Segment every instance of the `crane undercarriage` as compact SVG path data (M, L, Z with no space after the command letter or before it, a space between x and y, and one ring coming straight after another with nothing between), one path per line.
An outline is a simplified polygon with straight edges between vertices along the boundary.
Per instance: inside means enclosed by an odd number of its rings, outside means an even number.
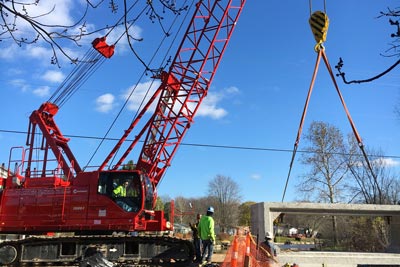
M190 241L167 236L142 236L120 235L84 235L80 236L68 236L52 237L34 236L23 239L6 241L0 243L0 266L64 266L97 267L119 267L128 266L133 267L162 266L188 266L192 262L194 253L193 247Z

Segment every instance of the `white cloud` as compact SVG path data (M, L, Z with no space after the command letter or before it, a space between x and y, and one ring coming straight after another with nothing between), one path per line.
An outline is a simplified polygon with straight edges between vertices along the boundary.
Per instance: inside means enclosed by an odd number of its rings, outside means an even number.
M108 113L114 106L114 102L115 98L113 94L108 93L100 96L96 99L96 110L103 113Z
M107 37L106 43L109 45L113 45L117 40L118 42L115 49L115 53L117 54L121 54L129 50L129 46L128 41L126 37L121 35L125 34L125 30L124 26L119 26L121 27L114 28L113 30ZM142 35L142 30L139 26L134 25L128 29L131 36L137 39L140 39ZM136 41L135 41L132 38L133 46Z
M240 93L239 89L237 87L233 86L229 87L225 89L226 93L231 94L236 94Z
M373 159L373 163L380 166L388 167L392 167L399 166L400 164L400 162L395 160L392 158L379 158L374 160Z
M2 48L0 50L0 58L2 59L6 59L11 60L9 59L14 59L14 55L18 52L17 51L21 48L15 45L4 45L6 46L2 46Z
M7 69L5 73L6 75L11 76L15 76L22 75L24 74L24 70L23 70L19 68L14 68L10 67L12 68Z
M160 83L159 81L151 82L153 81L149 81L147 82L141 83L136 86L132 86L125 91L122 95L123 100L125 101L130 96L129 100L127 108L130 110L138 110L142 102L144 97L145 97L145 99L143 103L146 104L150 99L153 95L157 88L159 87ZM155 107L156 101L154 101L153 105L149 110L149 111L153 111ZM134 90L133 93L132 90ZM132 93L131 97L130 95Z
M216 106L221 101L222 97L223 96L211 93L208 93L208 94L204 100L197 113L196 116L206 116L210 117L214 119L219 119L226 116L229 113L224 109Z
M35 5L15 5L16 7L22 14L26 13L21 9L24 8L30 17L36 17L36 20L46 25L67 25L69 26L73 24L73 19L71 15L70 16L70 11L74 8L72 0L41 0ZM23 23L21 21L18 27L21 30L25 30L32 27L27 23Z
M37 88L32 91L34 95L36 95L40 97L45 97L50 95L50 87L46 86L42 86Z
M59 83L63 81L65 76L64 75L62 72L58 71L54 71L48 70L50 71L46 71L46 72L41 78L44 80L54 83Z
M197 113L197 116L206 116L210 117L214 119L219 119L225 117L228 113L225 109L218 106L223 99L228 98L241 92L239 90L237 87L232 86L227 88L226 88L221 91L216 93L210 91L204 100Z
M377 158L373 160L372 159L371 164L380 167L393 167L400 166L400 161L396 161L395 159L391 158ZM363 166L363 163L359 161L352 163L356 166L361 167Z
M229 113L223 108L218 106L223 99L228 98L240 92L237 87L229 87L217 93L209 92L205 99L203 101L197 112L196 116L210 117L214 119L218 119L222 118ZM144 97L146 96L145 102L143 103L147 103L152 95L154 94L155 90L159 87L160 83L159 81L154 82L148 81L149 82L142 83L136 86L137 87L133 86L129 88L123 93L122 97L125 101L134 89L134 91L129 101L128 108L130 110L137 110L142 102ZM149 111L153 111L157 102L157 99L150 108ZM189 109L193 109L190 104L188 104ZM178 109L181 107L177 106L174 108ZM146 94L147 90L148 91L147 96Z
M34 4L23 5L21 4L16 4L15 9L23 14L27 13L31 17L43 25L40 26L46 31L51 32L55 32L63 30L62 28L52 27L47 27L46 25L74 26L77 20L77 19L73 17L72 11L79 10L80 14L73 14L79 16L83 15L84 9L79 9L82 3L78 4L76 1L70 0L41 0ZM20 47L11 38L7 41L8 47L0 50L0 58L5 58L14 59L23 56L46 60L47 65L53 55L51 47L42 39L35 40L39 34L33 29L31 24L20 18L17 18L16 22L17 30L13 32L14 38L18 39L22 38L26 38L28 42L36 40L35 42L31 44L24 44ZM72 34L78 31L77 28L81 26L79 24L74 28L69 28L67 33ZM14 23L14 17L9 15L8 23ZM60 60L65 56L57 52L58 59ZM32 3L35 1L29 1L25 0L20 2ZM9 6L13 3L6 1L5 5ZM62 45L64 50L67 50L66 45Z
M33 58L50 60L52 53L51 49L36 45L29 45L23 53L28 56Z
M21 79L13 79L15 80L10 80L9 82L12 86L16 87L22 91L23 92L25 92L29 90L29 86L27 82L25 80Z
M16 5L16 10L23 14L27 13L31 17L43 25L40 27L49 32L60 32L64 30L62 27L69 27L67 34L72 35L80 35L83 21L75 25L80 17L84 15L85 6L87 5L87 1L59 0L40 0L36 5L30 4L23 7L27 10L22 10L23 5ZM51 46L41 38L37 39L33 44L23 44L19 46L10 38L8 39L4 38L7 42L4 41L4 47L0 51L0 59L15 60L22 57L38 59L43 63L48 65L53 57L53 52ZM82 56L90 46L95 36L91 35L89 36L84 36L79 40L80 48L73 42L63 38L57 40L61 45L62 49L71 59L82 58ZM18 39L25 38L28 42L33 41L39 36L29 23L18 17L16 22L17 30L13 32L14 38ZM125 31L124 25L113 29L107 37L107 43L111 45L117 41ZM126 37L122 37L118 42L118 45L115 51L117 53L123 53L129 50ZM142 29L134 24L129 30L130 35L136 38L140 39L142 34ZM61 66L71 61L54 46L56 55ZM93 31L98 27L89 21L85 21L85 28L82 30ZM14 17L10 16L9 23L14 23ZM48 27L44 25L60 25L61 27ZM25 0L20 3L26 2L30 3L34 1ZM6 1L5 5L12 5ZM109 33L106 29L103 34Z
M259 174L251 174L250 177L251 179L256 180L260 180L261 179L261 175Z

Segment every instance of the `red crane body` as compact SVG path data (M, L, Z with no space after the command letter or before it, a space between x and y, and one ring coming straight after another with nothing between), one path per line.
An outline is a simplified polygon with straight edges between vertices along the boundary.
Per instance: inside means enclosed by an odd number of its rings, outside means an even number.
M173 229L172 223L165 219L163 211L154 211L157 185L161 180L185 134L189 128L200 105L206 95L246 0L209 0L198 2L193 16L169 70L160 74L161 84L151 99L124 133L114 148L96 171L83 171L68 145L69 139L62 134L55 121L55 116L58 111L57 105L47 102L31 114L26 148L20 147L12 148L10 153L8 178L3 181L3 189L0 194L0 233L27 234L41 234L49 232L73 232L82 234L143 231L168 231ZM110 161L128 138L150 106L154 101L158 101L155 112L135 136L125 152L114 166L108 167ZM140 155L134 170L122 170L123 162L144 137L144 143L140 142ZM37 256L26 256L18 259L20 252L15 252L15 257L0 258L0 263L28 262ZM13 245L0 246L0 253L13 255ZM119 185L126 182L127 186L123 195L115 195ZM39 145L35 144L39 129L42 139ZM129 189L134 193L128 196ZM39 159L34 157L40 153Z

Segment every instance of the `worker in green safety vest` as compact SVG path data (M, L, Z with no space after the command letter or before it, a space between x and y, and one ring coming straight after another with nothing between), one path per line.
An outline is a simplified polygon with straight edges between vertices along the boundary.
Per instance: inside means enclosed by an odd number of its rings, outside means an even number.
M215 240L216 236L215 237L214 226L214 220L212 217L214 213L214 208L210 206L207 211L206 215L201 216L198 226L198 228L199 234L202 241L203 252L202 250L202 264L204 265L208 263L211 263L213 252Z
M124 183L120 185L116 188L113 191L115 197L126 197L127 190L128 184L129 186L129 181L124 181Z

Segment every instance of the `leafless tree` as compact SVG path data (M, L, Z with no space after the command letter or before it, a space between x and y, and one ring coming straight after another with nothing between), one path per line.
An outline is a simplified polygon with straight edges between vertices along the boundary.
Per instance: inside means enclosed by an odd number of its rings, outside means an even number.
M314 152L303 154L300 160L305 165L309 167L310 171L301 178L299 185L299 189L308 199L316 202L335 203L342 201L346 188L346 183L345 178L348 171L347 164L343 156L345 152L345 147L342 134L338 128L323 122L312 122L305 136L305 140L311 145L306 150ZM332 216L332 225L334 236L334 243L337 244L337 226L336 217Z
M302 164L309 167L310 171L304 175L300 180L299 186L301 192L305 195L305 199L312 201L328 203L337 203L343 200L345 188L345 177L348 171L346 161L342 156L346 149L344 143L342 134L338 128L323 122L312 122L304 138L310 145L306 150L313 153L303 153L300 160Z
M193 217L195 217L194 211L193 211L191 202L189 199L182 197L176 197L174 201L175 205L175 221L179 223L184 223L188 224Z
M238 208L240 204L241 197L239 187L237 183L230 177L221 175L218 175L208 183L208 194L210 198L214 199L215 212L214 217L216 221L221 227L222 232L226 231L230 227L234 227L238 225Z
M76 47L81 46L82 39L86 36L92 35L99 32L109 31L116 27L122 27L125 29L123 35L126 39L133 53L140 59L133 47L132 42L142 40L136 38L129 30L142 16L160 25L166 35L170 35L163 23L163 14L168 10L174 14L178 14L187 9L187 6L177 7L174 0L160 0L154 1L142 0L138 0L131 3L125 0L90 0L82 1L84 6L73 10L80 13L75 18L75 20L67 24L59 24L59 21L50 20L51 15L56 15L58 8L64 4L62 1L30 0L19 1L15 0L0 0L0 42L6 43L11 41L19 46L45 44L51 48L52 52L51 63L59 65L58 55L60 54L67 58L74 63L81 59L72 56L67 47L71 44ZM88 19L89 14L108 7L110 14L120 14L119 19L109 24L101 25L95 28L89 27L90 22ZM141 11L140 14L133 15L131 11L134 8Z
M373 176L367 165L365 158L362 155L355 153L348 154L349 157L348 162L350 172L356 183L351 187L355 200L368 204L397 204L400 199L400 183L397 175L391 173L391 169L389 165L392 161L384 156L384 152L377 150L369 149L368 154L375 159L370 161L374 174ZM355 140L351 138L350 141L352 148L350 149L354 151L357 144L355 144Z

